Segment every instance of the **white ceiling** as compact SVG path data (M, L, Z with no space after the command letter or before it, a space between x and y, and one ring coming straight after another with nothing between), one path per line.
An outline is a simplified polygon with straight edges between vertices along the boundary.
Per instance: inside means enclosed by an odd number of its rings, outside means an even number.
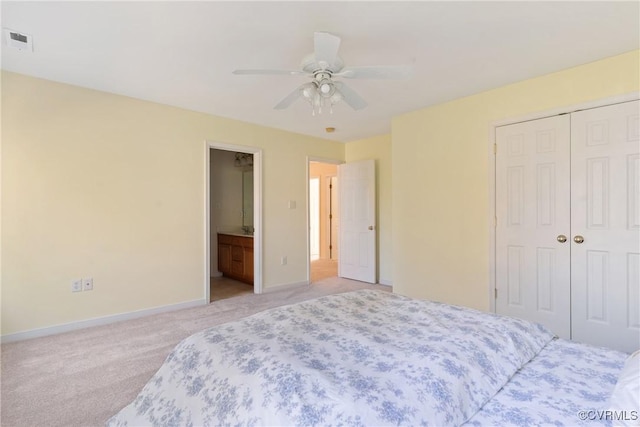
M390 132L391 118L406 112L640 48L639 2L537 2L357 2L179 2L1 2L2 27L33 35L33 53L19 51L2 46L2 69L301 133L341 141L349 141ZM311 115L311 107L301 98L286 110L273 110L274 106L308 78L297 76L252 76L231 74L237 68L299 69L301 59L313 50L313 32L326 31L342 37L340 54L347 66L412 64L413 76L407 80L348 80L348 84L368 102L369 107L355 112L343 103L335 106L333 114ZM328 125L337 129L332 135L323 131Z

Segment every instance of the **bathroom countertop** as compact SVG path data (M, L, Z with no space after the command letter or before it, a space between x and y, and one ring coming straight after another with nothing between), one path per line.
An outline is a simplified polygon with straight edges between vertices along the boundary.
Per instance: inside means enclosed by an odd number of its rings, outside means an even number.
M253 234L245 234L245 233L241 231L237 231L233 232L234 231L229 232L225 231L220 231L216 233L219 234L221 234L234 236L243 237L248 237L252 238L254 237Z

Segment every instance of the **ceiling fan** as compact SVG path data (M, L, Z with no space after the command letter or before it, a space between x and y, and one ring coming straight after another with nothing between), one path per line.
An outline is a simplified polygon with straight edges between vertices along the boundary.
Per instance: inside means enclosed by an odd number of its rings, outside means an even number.
M408 66L381 66L345 67L342 59L337 55L341 41L340 37L324 32L314 32L314 52L303 59L300 70L256 69L241 69L233 71L234 74L247 75L290 75L294 76L303 75L310 77L311 81L300 86L292 92L273 108L278 109L285 109L300 97L305 99L313 106L312 114L321 113L323 106L329 106L332 113L332 106L338 102L343 101L355 110L359 110L367 106L366 101L348 86L342 82L334 80L335 78L356 79L388 79L409 78L412 69Z

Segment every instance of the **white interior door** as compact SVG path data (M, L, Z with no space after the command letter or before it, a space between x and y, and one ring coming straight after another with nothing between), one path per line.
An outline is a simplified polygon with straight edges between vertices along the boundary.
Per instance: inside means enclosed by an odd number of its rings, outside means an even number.
M338 165L338 174L340 201L340 219L339 244L340 248L338 272L338 276L372 283L376 283L376 234L375 227L376 223L375 206L375 164L374 159Z
M630 352L640 348L640 207L639 102L636 101L572 113L572 159L571 163L572 221L571 251L572 265L572 321L573 339Z
M329 241L330 249L330 259L337 260L339 255L339 223L340 217L339 212L338 181L336 176L330 177L329 205L330 219L329 217L330 229L329 231L330 235Z
M569 171L570 157L570 120L568 114L500 127L496 131L496 291L496 313L523 318L541 323L561 337L569 339L571 330L569 311L570 305L570 205Z

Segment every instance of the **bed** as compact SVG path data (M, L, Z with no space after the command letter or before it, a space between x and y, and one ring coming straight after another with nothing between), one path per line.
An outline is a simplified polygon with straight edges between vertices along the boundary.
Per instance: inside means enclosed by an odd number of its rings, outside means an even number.
M627 354L558 339L541 325L521 320L434 302L413 299L382 291L363 290L330 296L265 311L237 321L213 327L188 337L177 346L135 399L107 422L109 426L327 425L373 426L384 425L566 425L611 424L614 417L598 411L611 409L609 399L628 358ZM624 418L632 418L634 408L625 408Z

